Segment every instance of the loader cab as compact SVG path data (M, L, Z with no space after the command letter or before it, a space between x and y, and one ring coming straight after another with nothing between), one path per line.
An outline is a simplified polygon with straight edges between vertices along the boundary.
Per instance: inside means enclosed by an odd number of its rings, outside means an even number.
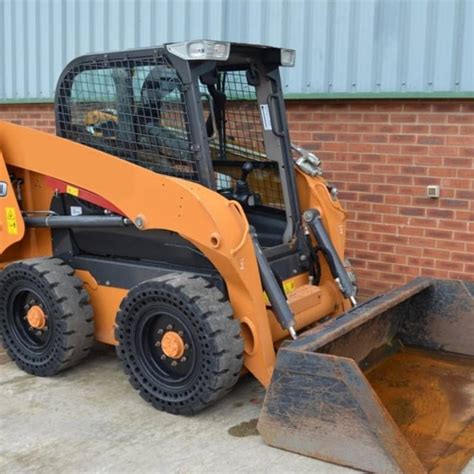
M295 241L299 214L291 152L279 71L279 66L291 66L294 62L294 51L262 46L202 40L184 43L172 43L159 48L90 55L77 58L67 66L59 80L56 96L56 132L61 136L98 149L156 172L201 183L227 198L239 201L244 209L250 224L256 228L261 245L265 248L275 248Z

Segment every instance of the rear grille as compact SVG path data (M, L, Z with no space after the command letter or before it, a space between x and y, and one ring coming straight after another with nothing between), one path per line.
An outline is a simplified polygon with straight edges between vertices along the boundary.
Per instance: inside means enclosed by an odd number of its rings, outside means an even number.
M80 63L71 70L59 90L58 105L58 131L61 136L103 151L156 172L192 180L198 180L197 166L191 148L188 114L183 94L183 84L164 56L156 56L152 58L138 59L108 60Z

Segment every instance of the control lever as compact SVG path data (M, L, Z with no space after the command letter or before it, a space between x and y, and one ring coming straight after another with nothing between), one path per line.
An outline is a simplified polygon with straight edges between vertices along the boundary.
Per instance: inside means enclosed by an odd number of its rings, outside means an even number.
M248 175L253 171L254 167L254 165L250 162L245 162L242 167L242 171L240 179L237 181L236 186L236 194L248 194L250 190L247 181Z
M245 162L242 167L242 171L240 179L236 182L234 194L234 199L238 201L242 204L252 207L259 203L259 196L251 192L249 186L247 182L248 175L254 170L254 165L250 162Z

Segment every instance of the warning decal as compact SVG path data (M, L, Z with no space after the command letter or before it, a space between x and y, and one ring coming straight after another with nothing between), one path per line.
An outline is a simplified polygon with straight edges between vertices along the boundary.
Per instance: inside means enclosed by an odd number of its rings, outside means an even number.
M79 189L71 185L67 185L66 188L66 192L71 195L77 197L79 196Z
M264 130L269 131L267 130L272 130L272 125L270 113L268 104L261 104L260 107L261 117Z
M283 282L283 286L286 297L296 289L296 285L294 280L287 280ZM270 305L270 300L269 302L268 296L264 290L263 294L265 303L267 306Z
M7 227L7 233L11 235L17 235L18 233L18 228L16 214L15 208L11 207L7 207L5 208Z
M295 281L293 280L288 280L284 282L283 281L284 291L285 289L285 294L288 295L294 291L296 287L295 286Z

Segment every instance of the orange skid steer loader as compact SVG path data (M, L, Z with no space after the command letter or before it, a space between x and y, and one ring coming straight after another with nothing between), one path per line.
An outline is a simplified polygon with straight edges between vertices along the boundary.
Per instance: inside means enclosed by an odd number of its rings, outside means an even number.
M465 282L418 279L405 286L357 306L355 278L344 256L346 217L335 188L324 179L319 158L290 142L279 68L294 65L294 50L202 40L148 49L83 56L69 63L59 79L55 103L57 137L0 122L0 336L12 359L24 372L49 377L86 358L94 340L113 345L132 386L154 407L175 414L193 415L219 399L233 387L245 367L268 389L258 427L265 441L274 446L367 471L412 472L460 470L473 453L474 284Z

